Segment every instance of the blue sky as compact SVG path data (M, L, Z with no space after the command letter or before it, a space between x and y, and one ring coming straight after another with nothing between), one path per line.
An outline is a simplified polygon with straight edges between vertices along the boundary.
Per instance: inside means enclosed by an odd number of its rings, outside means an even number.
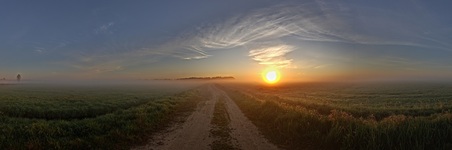
M452 10L448 8L452 3L446 0L438 1L357 1L302 0L298 1L244 0L219 1L197 0L193 1L0 1L0 77L14 78L17 73L22 73L25 79L137 79L172 78L191 76L205 76L230 75L243 79L251 79L259 76L260 72L267 67L278 67L285 76L293 80L364 79L390 78L397 79L413 78L444 79L450 80L452 75Z

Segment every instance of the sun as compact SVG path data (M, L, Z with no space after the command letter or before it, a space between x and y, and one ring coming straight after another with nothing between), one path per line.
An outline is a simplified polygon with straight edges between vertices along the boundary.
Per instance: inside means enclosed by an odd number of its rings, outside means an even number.
M279 81L281 76L279 71L273 68L269 68L265 70L264 70L262 74L262 77L265 82L269 84L273 84L278 82Z

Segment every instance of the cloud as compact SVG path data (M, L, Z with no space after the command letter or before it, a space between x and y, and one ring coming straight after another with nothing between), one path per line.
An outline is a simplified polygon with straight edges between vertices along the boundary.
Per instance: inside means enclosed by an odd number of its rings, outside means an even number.
M196 30L187 32L169 42L172 48L167 49L171 55L184 59L209 58L209 51L222 50L251 45L257 42L273 41L290 38L294 40L324 42L334 42L349 43L369 45L395 45L447 50L451 50L452 45L433 35L421 34L425 33L424 26L427 24L420 19L406 16L413 16L401 12L384 10L384 8L372 8L351 4L344 2L333 2L317 0L317 1L305 3L288 3L255 10L244 13L219 22L203 25L196 28Z
M45 48L39 47L33 47L35 48L34 52L39 53L41 53L45 52Z
M274 67L285 68L293 68L296 67L292 65L292 59L288 59L284 56L289 52L293 51L294 47L292 46L287 45L283 44L273 45L267 45L263 44L258 47L254 48L253 49L249 51L249 56L255 61L256 61L260 64Z
M108 33L112 34L113 32L109 29L114 25L116 24L114 22L110 22L105 24L103 25L102 25L94 30L94 32L95 34Z
M230 18L225 21L212 24L199 26L195 31L190 31L182 34L162 46L162 52L175 57L188 60L208 58L211 55L207 54L211 51L232 49L238 47L249 47L258 43L277 40L292 33L285 28L283 24L294 18L284 15L285 12L275 12L268 9L258 10L245 15L240 15ZM280 66L291 66L286 64L279 65ZM290 64L292 60L285 62ZM267 13L267 11L271 11L273 13ZM266 63L270 65L268 61L261 64ZM271 62L276 65L277 62ZM254 50L254 46L250 51Z
M300 41L333 42L369 45L390 45L407 46L438 50L451 50L451 43L441 38L435 29L426 29L430 22L426 22L421 16L411 15L395 10L389 11L382 8L362 6L345 2L316 0L312 2L298 2L286 3L239 13L237 15L200 25L194 28L189 28L184 32L173 37L162 43L153 43L153 47L134 47L118 53L109 54L101 53L79 58L78 64L90 70L96 70L93 68L106 68L101 70L111 71L118 66L124 69L132 65L149 63L158 57L170 56L186 60L196 60L210 58L212 51L222 51L240 47L249 50L249 58L263 65L272 65L283 68L290 68L297 67L293 64L301 64L295 59L288 59L286 55L296 49L294 45L285 44L288 39L294 42ZM95 34L108 33L115 24L114 21L101 26L95 30ZM323 63L311 62L308 66L319 69L329 66ZM89 62L81 61L88 58ZM278 43L273 41L283 41Z
M313 69L322 69L327 67L332 65L330 64L324 64L322 65L314 66Z

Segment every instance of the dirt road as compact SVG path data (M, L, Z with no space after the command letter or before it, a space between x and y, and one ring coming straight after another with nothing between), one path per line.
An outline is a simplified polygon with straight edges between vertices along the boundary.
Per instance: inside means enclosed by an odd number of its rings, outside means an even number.
M184 123L175 125L167 130L160 133L155 134L147 145L133 149L139 150L143 149L162 150L176 150L180 149L193 150L206 150L211 149L212 143L213 141L217 140L211 133L212 126L211 121L214 115L215 105L221 99L225 106L229 117L229 128L231 129L229 134L233 141L233 147L235 148L247 150L269 150L278 149L276 146L266 140L263 136L259 134L257 127L252 124L244 115L238 107L229 97L226 93L212 84L207 88L212 96L209 100L198 104L197 108L187 119Z

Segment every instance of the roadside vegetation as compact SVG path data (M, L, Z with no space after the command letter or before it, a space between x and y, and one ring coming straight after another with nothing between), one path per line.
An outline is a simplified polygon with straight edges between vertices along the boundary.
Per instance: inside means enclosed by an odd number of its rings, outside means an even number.
M446 90L450 87L444 87L437 89L427 87L427 96L420 94L414 98L418 101L408 101L402 98L409 89L399 89L399 99L393 99L383 96L367 102L366 99L345 99L341 102L335 95L346 93L347 88L331 89L329 94L324 91L322 95L313 99L308 96L297 102L294 95L284 94L284 92L293 94L297 91L302 91L308 94L318 94L323 91L317 91L311 88L289 87L244 87L228 85L229 86L221 86L237 104L245 115L257 126L264 136L282 148L289 149L452 149L452 115L447 107L452 103L450 98L443 99L451 94ZM409 108L417 103L428 103L432 98L444 104L443 106L428 104L422 109L414 109L412 113L406 113L405 109ZM396 103L400 106L389 106L390 110L377 104ZM365 92L354 91L358 96L364 97ZM380 93L379 89L363 89ZM304 97L304 94L299 94L298 97ZM388 114L380 115L388 110ZM326 89L319 86L318 89ZM435 110L430 113L429 109ZM322 97L326 99L317 100ZM357 103L362 106L358 108ZM407 101L407 105L402 104ZM375 114L380 116L375 118Z
M161 129L169 124L175 117L179 117L192 111L196 108L196 104L207 97L198 89L189 90L174 88L171 92L165 91L153 91L149 88L137 89L120 88L120 89L85 89L81 91L76 89L43 89L33 89L27 88L27 93L22 89L8 88L12 90L5 90L0 97L0 149L121 149L127 149L131 146L146 141L149 134Z
M225 103L223 97L221 97L216 104L214 110L214 115L211 121L211 123L213 126L211 130L210 131L211 136L213 136L214 140L211 145L212 150L232 150L236 149L233 144L233 139L230 134L231 130L229 126L230 122L230 120Z

